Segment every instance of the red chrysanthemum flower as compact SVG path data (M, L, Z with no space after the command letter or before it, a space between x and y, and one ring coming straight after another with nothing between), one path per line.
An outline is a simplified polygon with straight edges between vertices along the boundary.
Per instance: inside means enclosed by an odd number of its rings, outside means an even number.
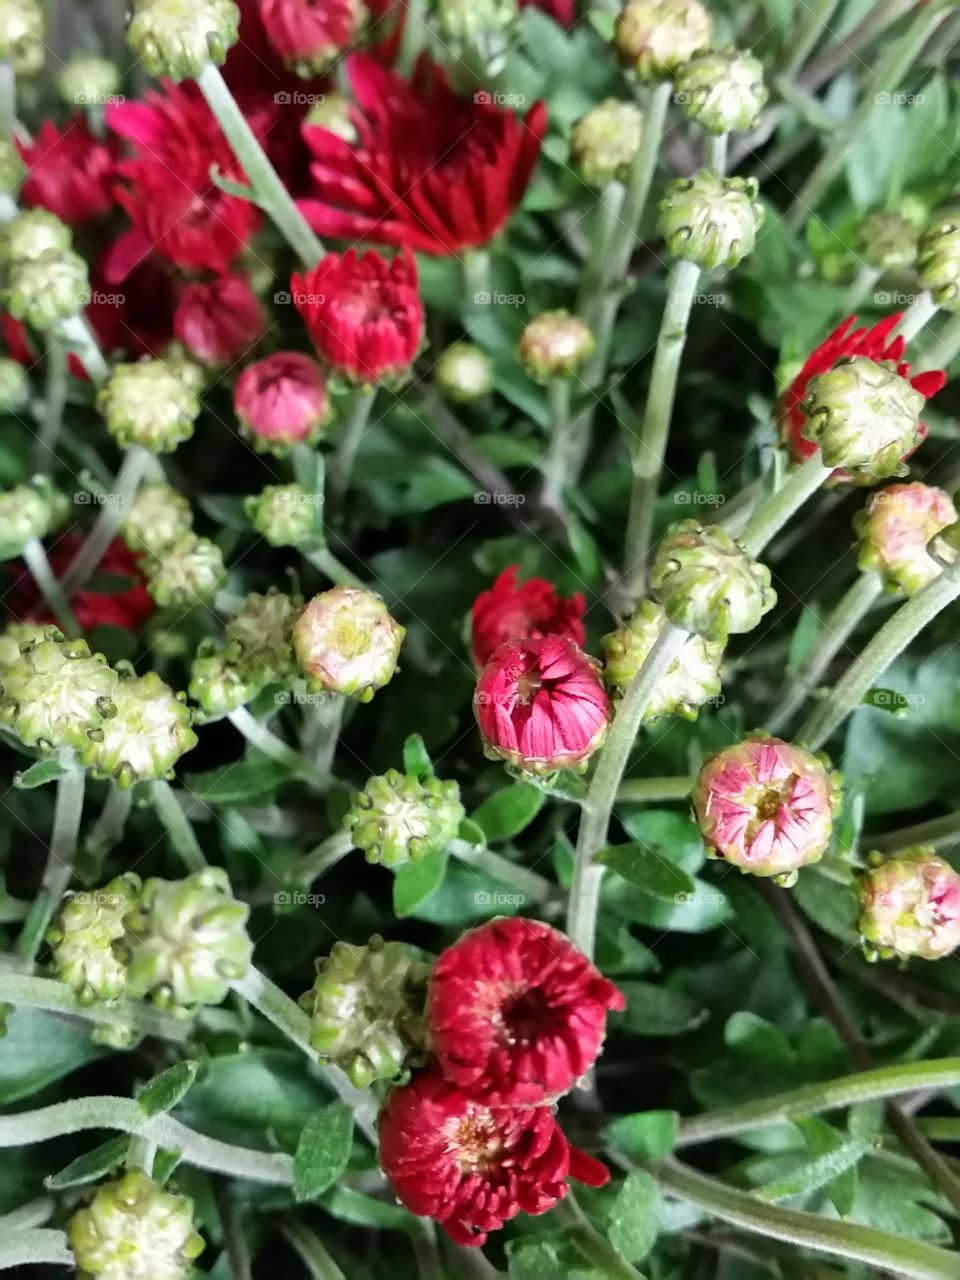
M576 17L575 0L520 0L520 8L536 7L552 18L559 25L568 28L573 27Z
M207 366L216 368L225 366L246 355L265 333L266 319L262 305L245 278L229 275L218 277L212 281L185 285L181 290L173 321L174 334L194 359Z
M70 603L80 628L86 633L98 626L107 625L134 632L155 612L155 605L147 590L138 565L139 557L119 538L111 542L100 563L97 573L131 579L129 588L110 594L84 589L74 594ZM12 621L56 624L28 568L17 566L4 603ZM72 531L64 534L46 551L54 576L62 577L83 545L84 537Z
M490 589L481 593L475 601L472 612L472 652L475 665L479 668L485 666L494 650L507 641L549 635L563 635L582 647L586 637L582 621L586 605L583 595L578 593L568 600L559 597L554 585L545 579L533 578L517 584L518 565L513 565L501 573Z
M582 763L599 747L605 734L610 713L610 703L596 663L572 641L559 635L507 642L494 651L479 678L475 695L475 711L480 731L488 751L529 772L546 773Z
M345 51L356 42L362 31L364 15L362 0L311 0L310 4L299 0L259 0L260 17L269 42L285 66L305 74L321 74Z
M894 364L898 373L928 400L941 390L947 379L945 371L928 371L910 378L910 364L904 360L906 342L902 335L891 340L890 336L903 315L898 311L869 328L851 329L858 317L850 316L809 356L803 367L780 399L778 414L782 437L795 461L802 462L813 456L819 446L805 436L806 416L801 406L807 395L808 385L813 378L830 370L842 359L858 356ZM836 480L852 480L847 472L839 470L833 474ZM922 438L926 437L926 428L920 424ZM912 455L912 449L905 459Z
M483 1246L488 1234L521 1212L537 1216L554 1207L568 1193L568 1177L597 1188L609 1181L609 1170L594 1158L570 1145L549 1108L488 1108L445 1080L433 1066L417 1074L408 1085L392 1090L379 1119L380 1161L400 1200L412 1213L437 1220L457 1245Z
M372 249L361 256L351 249L343 255L327 254L312 271L292 277L293 300L305 323L316 350L336 373L358 381L373 382L405 373L417 356L423 332L424 317L415 262L406 250L389 262Z
M136 157L119 163L116 171L129 185L117 189L116 197L135 224L112 253L113 280L120 280L152 250L181 268L224 273L261 225L263 215L252 202L222 192L210 179L211 166L216 166L222 176L243 184L246 178L215 118L193 83L174 85L164 82L163 93L148 93L144 102L129 102L108 107L106 120L111 129L136 147Z
M21 195L25 204L49 210L71 226L77 226L109 212L114 202L112 187L115 163L110 147L93 136L82 114L77 114L61 130L50 120L43 121L32 144L16 143L27 170Z
M523 918L498 918L471 930L440 955L433 970L427 1012L430 1046L444 1075L475 1098L492 1106L549 1104L568 1091L594 1065L603 1044L608 1011L624 1009L624 996L565 935L543 923Z
M248 366L238 378L234 393L234 408L238 420L257 440L271 446L286 446L311 439L329 417L330 405L324 374L316 362L302 353L285 351L273 354Z
M445 255L486 244L501 230L520 201L536 162L548 118L544 103L536 103L523 121L479 94L467 99L453 93L444 71L421 58L412 84L365 56L354 55L347 64L358 109L353 116L360 140L354 146L327 128L305 126L304 135L315 159L311 169L315 195L298 203L311 225L322 235L400 245L431 254Z

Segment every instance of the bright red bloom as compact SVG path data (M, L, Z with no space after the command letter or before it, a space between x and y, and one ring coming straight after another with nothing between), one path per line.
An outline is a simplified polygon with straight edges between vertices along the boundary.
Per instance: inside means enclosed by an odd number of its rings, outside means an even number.
M560 25L570 29L573 25L576 17L575 0L520 0L520 7L536 7L545 13Z
M479 94L467 99L453 93L444 71L421 58L412 84L365 56L355 55L347 63L358 108L353 114L360 141L354 146L328 129L306 126L303 133L315 158L312 168L315 196L298 202L308 221L321 235L399 245L431 254L447 255L487 243L502 229L522 198L534 167L548 119L545 104L535 103L523 121Z
M513 565L500 574L490 589L480 594L474 604L472 612L472 652L475 665L481 669L499 645L508 641L552 634L565 636L582 647L586 636L582 620L585 609L585 599L579 592L567 601L559 597L553 584L544 579L534 578L517 584L518 565Z
M327 253L312 271L292 277L293 300L304 321L315 348L333 370L349 378L369 383L406 372L416 357L423 333L424 313L419 293L416 263L406 250L389 262L372 249L361 256L353 249L342 255Z
M539 774L583 763L599 746L605 734L611 706L597 664L572 641L557 635L507 642L494 651L478 680L474 702L479 728L488 750L522 769Z
M115 162L111 148L93 136L82 114L77 114L60 130L51 120L44 120L32 144L16 143L27 170L21 194L26 205L48 209L72 227L108 213L114 204L112 188Z
M263 307L245 278L230 275L219 277L209 282L188 284L181 290L173 322L174 334L194 359L207 366L223 367L246 355L265 333L266 323Z
M316 74L326 70L338 56L356 42L362 30L363 8L357 0L281 0L259 0L260 17L269 42L284 64L292 69Z
M897 372L927 399L939 393L948 378L944 371L928 371L910 378L910 365L904 358L906 342L902 335L890 340L890 335L901 319L902 313L896 312L869 328L851 329L858 317L850 316L817 348L811 353L800 372L781 397L779 405L779 423L783 439L795 461L802 462L813 456L818 446L804 434L807 420L801 406L807 395L808 385L813 378L830 370L842 359L857 356L866 357L877 362L886 361L896 366ZM850 476L845 471L836 471L833 478L849 480ZM922 438L926 437L926 428L920 423Z
M86 633L101 625L107 625L135 632L155 610L155 605L147 590L138 565L139 557L119 538L110 543L96 573L132 579L130 587L112 594L107 594L87 589L77 592L70 602L80 628ZM5 598L7 610L12 620L21 622L56 623L28 569L19 565ZM84 537L74 532L68 532L61 536L47 551L48 560L55 576L62 577L83 545Z
M163 93L150 92L144 101L108 106L106 120L111 129L134 145L138 155L117 165L118 174L130 185L117 189L116 197L135 224L112 253L113 280L122 279L152 250L181 268L224 273L261 225L263 215L253 203L221 191L210 179L211 166L216 166L222 176L242 184L246 178L215 118L193 83L174 85L164 82Z
M472 1097L495 1107L550 1104L570 1089L594 1064L602 1048L608 1011L624 1009L624 996L564 934L541 922L522 918L499 918L471 930L439 956L432 975L427 1014L430 1044L443 1074Z
M379 1120L379 1159L402 1204L415 1214L436 1219L457 1245L483 1246L489 1233L522 1212L538 1216L554 1207L568 1193L568 1177L597 1188L609 1181L609 1171L593 1157L570 1145L549 1108L488 1108L442 1078L433 1066L417 1074L409 1084L391 1091Z
M310 439L328 418L330 407L325 377L317 363L306 355L296 352L278 352L248 366L238 378L234 393L234 408L238 420L256 438L270 445L287 445Z

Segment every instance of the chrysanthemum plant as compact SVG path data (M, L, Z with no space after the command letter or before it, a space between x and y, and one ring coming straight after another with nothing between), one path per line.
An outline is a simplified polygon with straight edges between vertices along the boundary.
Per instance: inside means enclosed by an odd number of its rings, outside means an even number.
M960 1111L960 863L960 529L953 366L960 355L960 97L949 70L960 14L947 0L784 4L650 0L133 0L124 39L105 0L65 53L67 1L0 0L0 556L3 560L0 719L7 783L0 815L0 1270L124 1280L301 1276L325 1280L730 1280L960 1276Z

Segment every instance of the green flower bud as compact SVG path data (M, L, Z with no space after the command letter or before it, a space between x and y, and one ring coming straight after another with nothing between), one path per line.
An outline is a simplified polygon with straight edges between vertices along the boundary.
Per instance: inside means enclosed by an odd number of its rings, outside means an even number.
M161 354L162 362L168 371L198 397L204 392L210 381L209 371L191 357L181 342L173 341L166 345Z
M310 107L304 120L305 125L322 127L336 134L349 144L357 143L359 135L351 117L351 102L344 93L334 90L324 94L321 99Z
M211 652L199 651L192 664L189 694L208 716L215 717L227 715L251 701L262 688L262 680L245 669L238 661L238 656L234 650L223 648Z
M385 775L370 777L364 790L354 795L352 807L344 817L344 827L351 832L355 845L364 850L368 862L395 867L442 849L456 836L465 813L459 797L459 786L454 782L430 777L423 779L391 769Z
M718 697L721 691L720 666L724 645L694 635L685 641L680 653L656 686L643 718L648 723L664 715L675 715L695 720L699 708L707 702ZM604 674L608 687L615 696L622 696L642 667L666 621L665 611L651 600L640 601L634 614L617 630L601 640L605 658Z
M234 899L225 870L211 866L180 881L146 880L138 906L125 918L129 951L128 968L128 992L141 996L151 995L156 1003L166 1006L188 1007L198 1004L218 1004L225 998L231 982L246 975L253 949L245 928L250 908Z
M18 485L12 489L0 493L0 560L14 559L20 555L28 542L45 537L54 521L54 497L50 483L39 476L35 481Z
M326 691L351 696L362 702L370 701L378 689L388 684L395 672L405 629L394 620L379 597L361 588L338 586L310 600L295 626L293 634L294 649L301 669L308 678L308 686L312 692Z
M860 882L860 931L868 959L917 957L933 960L948 956L960 946L960 877L949 864L937 856L931 847L913 847L886 861L878 854L871 855L875 866L863 875Z
M868 265L883 271L895 271L907 269L916 261L918 232L916 225L901 213L879 209L867 214L857 228L856 241L859 254Z
M467 342L458 342L449 347L437 363L434 370L434 381L443 395L457 403L467 403L490 393L494 386L492 364L486 353L474 344Z
M218 546L208 539L187 532L163 552L162 559L151 559L146 567L148 592L161 607L185 608L215 593L225 576L225 569L222 552Z
M200 402L194 391L161 361L149 359L115 366L97 398L97 405L106 420L108 430L122 447L139 445L153 452L171 451L192 436L195 422L200 412Z
M248 595L241 610L228 624L227 631L231 652L235 653L238 665L262 683L286 683L297 674L296 657L293 650L293 627L303 608L302 598L293 599L271 587L265 595L254 593Z
M19 658L24 649L47 637L50 631L48 626L28 622L26 623L9 623L0 635L0 679L2 679L2 669L9 666Z
M42 6L38 0L0 0L0 58L10 61L17 76L35 76L44 66L46 25Z
M77 1264L79 1280L186 1280L193 1270L191 1263L204 1249L204 1240L193 1228L193 1205L189 1199L167 1191L140 1170L132 1170L97 1190L89 1206L76 1212L67 1225L67 1236Z
M528 323L521 336L517 354L530 375L541 382L557 377L571 377L580 370L595 350L595 338L585 323L565 310L557 310L543 313Z
M37 258L15 264L10 271L7 289L7 304L11 315L38 330L45 331L80 312L89 301L90 295L88 268L83 258L71 250L51 250Z
M64 253L72 249L72 235L70 229L60 218L43 208L34 208L20 213L4 226L0 243L0 253L6 262L13 265L36 260L51 252Z
M103 105L105 101L118 95L121 85L120 71L114 62L101 56L86 54L78 54L70 59L61 71L57 79L57 85L61 98L67 105L85 107Z
M126 968L113 946L124 937L123 917L135 906L141 887L139 876L128 874L117 878L97 891L81 891L67 898L55 925L48 930L46 937L52 948L52 968L57 977L75 991L81 1003L91 1004L97 1001L114 1001L124 994L126 986Z
M112 777L122 788L143 780L157 780L167 777L178 760L196 745L198 739L191 726L191 715L183 694L175 694L155 672L151 671L141 677L122 674L112 697L117 712L97 731L90 734L90 741L82 753L81 761L99 775Z
M936 304L948 312L960 311L960 208L951 208L933 217L924 227L919 236L917 247L918 272L921 285L930 291Z
M517 0L436 0L440 31L443 42L459 60L479 63L487 68L496 69L501 66L510 46L511 34L517 23L519 10Z
M611 98L592 109L574 125L571 136L571 163L583 180L590 185L601 187L622 176L634 163L641 153L643 113L632 103Z
M424 1043L424 1008L429 966L417 960L405 945L373 936L365 947L336 942L328 958L317 962L317 975L313 988L300 1000L311 1016L310 1045L320 1054L342 1068L357 1088L365 1088L376 1080L396 1078L411 1056L422 1052Z
M676 77L676 99L687 117L697 122L708 132L719 136L730 131L746 131L754 126L769 94L764 82L762 65L752 54L729 47L699 55L679 70Z
M669 78L696 54L709 48L712 40L712 23L709 11L697 0L629 0L616 20L615 44L623 60L635 69L641 80L660 80Z
M751 631L776 602L769 569L751 556L724 530L716 526L703 527L696 520L685 520L672 527L657 548L651 575L653 594L673 624L717 642L725 643L728 635Z
M764 210L756 201L758 186L754 179L724 178L713 169L699 169L692 177L672 180L667 185L665 198L661 203L658 230L663 237L670 253L677 257L692 261L706 271L722 266L733 268L753 250L757 230L763 222Z
M0 139L0 190L13 197L25 173L25 167L22 159L16 147L11 140Z
M230 48L238 39L239 11L235 0L136 0L127 33L128 44L142 61L147 72L154 76L165 76L175 81L197 78L206 65L223 63Z
M163 482L142 484L126 510L121 530L124 540L131 549L159 557L170 546L192 531L193 513L189 501L173 487Z
M877 363L865 356L840 360L830 371L811 379L803 408L807 416L806 435L820 445L824 463L831 467L842 467L867 483L906 473L908 469L902 461L921 441L920 415L925 404L924 396L891 365Z
M23 411L30 403L31 391L29 375L24 367L17 361L7 358L0 358L0 413L16 415Z
M267 486L260 494L248 497L245 501L245 512L259 534L273 547L298 546L318 537L317 506L315 499L298 484Z
M93 654L84 640L67 641L59 632L52 628L0 673L0 722L8 725L24 744L48 750L66 746L81 750L88 744L90 732L99 731L116 712L115 699L120 681L102 654Z
M864 571L873 570L880 574L887 589L913 595L942 572L943 566L956 558L956 551L937 536L945 529L956 523L958 514L953 502L943 490L920 483L890 486L870 495L863 511L854 517L854 525L860 539L859 567Z

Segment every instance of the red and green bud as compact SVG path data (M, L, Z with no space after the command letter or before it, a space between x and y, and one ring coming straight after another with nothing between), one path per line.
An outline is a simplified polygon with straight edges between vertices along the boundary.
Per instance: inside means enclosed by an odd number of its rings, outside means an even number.
M563 309L543 313L530 322L523 331L518 348L518 356L529 374L539 381L570 377L578 373L595 350L595 340L588 326L580 319Z
M929 847L914 847L886 861L876 854L876 865L862 875L860 882L860 931L868 958L909 958L938 959L953 953L960 944L960 875Z
M944 564L952 562L956 556L955 548L937 535L957 521L958 514L953 502L943 490L917 482L912 484L892 485L871 495L863 511L855 517L854 523L859 536L859 567L865 571L872 570L880 574L887 589L913 595L942 572Z
M712 40L712 22L708 10L697 0L629 0L618 16L615 34L615 44L623 60L634 69L641 80L652 81L670 78L687 62L698 53L709 48Z
M293 643L298 662L312 692L328 692L352 697L362 702L370 701L377 690L389 683L396 671L405 628L395 621L379 597L362 588L338 586L310 600L293 628Z

